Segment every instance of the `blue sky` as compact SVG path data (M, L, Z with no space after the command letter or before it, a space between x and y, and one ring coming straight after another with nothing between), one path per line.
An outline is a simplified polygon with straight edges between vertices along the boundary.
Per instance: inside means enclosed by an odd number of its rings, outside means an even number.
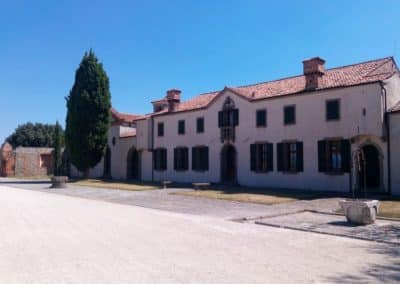
M146 113L151 111L150 101L164 96L166 90L170 88L180 88L184 99L205 92L221 89L225 86L235 86L248 84L300 74L302 70L301 60L318 55L325 59L327 68L393 55L398 59L400 55L400 1L208 1L91 1L8 1L0 0L0 143L19 125L27 121L53 123L58 120L64 125L66 109L65 100L73 83L74 73L85 51L92 47L103 64L110 79L113 106L121 112Z

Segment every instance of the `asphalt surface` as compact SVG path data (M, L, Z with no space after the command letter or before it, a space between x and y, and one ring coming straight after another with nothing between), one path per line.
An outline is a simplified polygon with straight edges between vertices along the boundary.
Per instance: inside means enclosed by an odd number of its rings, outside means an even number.
M0 186L0 283L282 283L315 282L392 282L399 281L400 266L399 247L358 240L234 222L211 216L184 214L63 195Z

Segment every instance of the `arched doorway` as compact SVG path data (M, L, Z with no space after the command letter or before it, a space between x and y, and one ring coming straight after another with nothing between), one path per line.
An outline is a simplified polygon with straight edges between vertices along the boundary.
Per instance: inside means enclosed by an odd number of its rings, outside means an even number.
M361 149L365 158L365 162L363 164L361 168L362 169L359 175L359 187L361 191L365 188L370 191L379 190L381 186L381 168L380 155L379 151L376 146L370 144L362 147ZM365 171L363 170L365 166Z
M234 146L230 144L227 144L222 148L221 153L221 160L220 158L221 166L221 182L226 183L236 183L237 181L236 175L237 169L237 154L236 150Z
M140 154L135 147L133 147L128 151L127 160L127 179L132 179L139 180L140 178Z
M104 159L103 176L105 178L111 178L111 151L109 147L107 147L105 152Z

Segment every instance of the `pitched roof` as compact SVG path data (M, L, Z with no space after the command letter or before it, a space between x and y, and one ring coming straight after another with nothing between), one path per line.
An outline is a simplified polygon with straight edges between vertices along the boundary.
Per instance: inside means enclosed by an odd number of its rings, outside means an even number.
M118 112L116 109L112 108L111 109L111 114L114 119L118 122L132 122L142 117L142 115L129 114L123 113Z
M317 90L323 90L332 88L347 87L363 84L376 82L387 79L393 75L398 69L392 56L384 58L335 68L327 69L322 77L322 82L320 86ZM299 75L282 79L243 86L235 87L227 87L225 88L251 101L256 100L295 94L305 92L306 78L304 75ZM216 91L199 95L189 100L181 102L173 112L178 112L199 109L207 107L222 91ZM157 115L162 113L154 113L151 115Z

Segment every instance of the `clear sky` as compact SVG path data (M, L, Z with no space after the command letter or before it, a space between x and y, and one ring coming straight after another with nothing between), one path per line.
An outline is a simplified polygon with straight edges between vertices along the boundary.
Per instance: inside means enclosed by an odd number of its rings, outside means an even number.
M170 88L180 88L184 99L205 92L219 90L226 86L235 86L248 84L300 74L302 70L302 60L317 55L327 60L326 67L334 67L389 56L400 59L400 1L254 1L224 1L220 0L184 1L89 1L79 0L59 1L49 0L43 1L0 0L0 144L18 125L28 121L35 122L54 123L57 119L64 125L66 111L65 100L73 83L74 73L85 51L92 47L103 64L110 80L113 107L122 112L145 113L152 111L150 101L164 96L166 90Z

